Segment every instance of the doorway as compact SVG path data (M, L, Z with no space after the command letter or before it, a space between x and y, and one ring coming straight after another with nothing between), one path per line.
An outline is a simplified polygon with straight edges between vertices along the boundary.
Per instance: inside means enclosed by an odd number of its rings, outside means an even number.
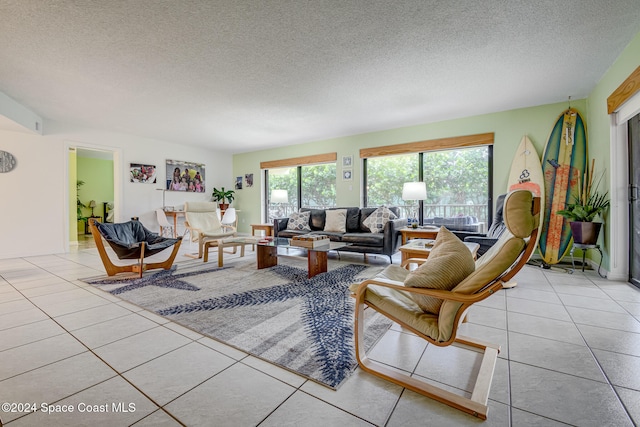
M629 162L629 246L630 249L629 254L629 279L631 283L640 288L640 113L628 120Z
M68 144L68 206L69 212L68 219L67 248L78 245L80 249L84 242L91 238L87 225L88 219L92 217L101 222L112 219L115 209L117 193L116 176L118 152L100 147L81 146Z

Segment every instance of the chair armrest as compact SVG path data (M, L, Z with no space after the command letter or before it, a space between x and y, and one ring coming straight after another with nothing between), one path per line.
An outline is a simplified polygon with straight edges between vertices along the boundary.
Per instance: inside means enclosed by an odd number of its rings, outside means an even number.
M287 227L288 222L289 218L285 217L286 218L274 218L274 236L276 237L278 236L278 232L286 229Z
M232 226L233 225L228 225L222 224L221 227L224 230L230 230L227 232L235 232L237 231L236 227Z
M185 228L189 230L191 235L190 239L194 240L194 237L198 237L198 238L203 234L201 230L201 229L196 228L191 226L190 225L186 220L184 223Z
M407 218L399 218L397 219L388 221L385 225L383 231L384 236L383 240L383 253L391 255L395 253L400 245L401 240L401 236L400 229L407 226Z
M486 237L486 233L473 232L467 231L452 231L453 234L457 236L460 240L465 241L465 239L469 238L470 237L477 237L482 238Z
M379 278L364 280L358 287L353 295L359 302L364 300L366 289L369 285L376 285L394 289L404 292L434 297L439 299L464 303L474 303L483 300L497 291L502 288L502 282L498 281L480 292L473 294L464 294L457 292L427 288L405 287L402 282L394 281L389 279Z

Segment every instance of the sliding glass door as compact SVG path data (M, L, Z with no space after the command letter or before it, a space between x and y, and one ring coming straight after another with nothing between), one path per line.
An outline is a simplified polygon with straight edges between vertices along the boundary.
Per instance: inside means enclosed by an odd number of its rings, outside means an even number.
M336 206L336 163L330 163L316 164L292 167L276 168L265 170L266 188L266 220L269 224L276 218L288 217L291 213L303 208L325 209Z
M636 286L640 287L640 188L640 114L628 120L629 150L629 224L630 235L629 240L630 257L629 261L630 269L629 273L631 282Z

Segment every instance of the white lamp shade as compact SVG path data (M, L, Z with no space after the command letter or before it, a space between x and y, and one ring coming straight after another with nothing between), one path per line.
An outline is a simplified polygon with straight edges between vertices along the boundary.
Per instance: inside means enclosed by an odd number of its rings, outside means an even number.
M287 190L279 190L276 189L272 190L270 199L271 203L288 203L288 194Z
M403 184L402 199L405 200L425 200L427 195L426 190L426 182L409 182Z

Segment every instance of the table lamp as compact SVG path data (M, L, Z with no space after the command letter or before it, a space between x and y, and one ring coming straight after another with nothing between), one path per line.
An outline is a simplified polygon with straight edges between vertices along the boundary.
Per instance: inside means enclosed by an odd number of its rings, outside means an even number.
M283 190L274 189L271 193L271 198L270 196L271 203L288 203L288 194L287 190Z
M281 204L278 206L276 216L281 216L284 214L281 212L282 204L289 204L288 198L288 194L287 190L274 189L271 193L270 198L270 203L277 204Z
M426 182L408 182L403 184L402 199L406 201L411 200L415 200L419 201L418 208L419 212L422 208L421 202L426 199L427 194L426 191ZM418 224L418 219L414 217L411 221L413 228L417 228ZM419 213L418 211L418 216L420 216Z
M89 203L88 207L90 207L92 211L91 213L91 217L94 217L94 209L97 205L95 200L91 200Z

